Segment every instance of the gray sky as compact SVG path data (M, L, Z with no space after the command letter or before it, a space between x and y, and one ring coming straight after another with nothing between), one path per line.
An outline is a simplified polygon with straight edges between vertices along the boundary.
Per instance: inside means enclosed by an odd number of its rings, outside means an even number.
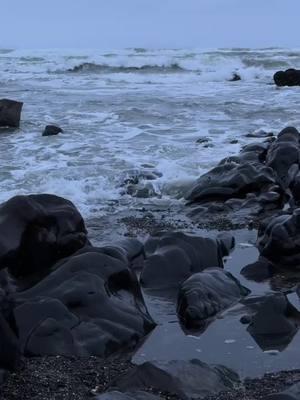
M110 48L139 47L203 47L264 47L273 46L300 47L300 30L299 26L300 0L0 0L1 19L0 28L0 47L39 48L53 47Z

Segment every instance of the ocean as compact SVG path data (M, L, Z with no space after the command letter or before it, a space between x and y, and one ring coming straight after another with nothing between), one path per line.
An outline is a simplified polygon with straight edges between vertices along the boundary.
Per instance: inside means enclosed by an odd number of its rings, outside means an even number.
M300 68L300 50L275 48L261 49L155 50L138 48L117 51L81 50L0 50L0 72L1 96L24 102L21 127L15 134L1 134L0 149L0 201L4 201L16 194L51 192L71 199L86 218L116 212L122 208L135 208L145 204L182 204L186 187L196 178L226 156L238 153L241 146L253 141L247 134L262 129L276 133L288 125L300 126L300 114L298 88L275 88L272 78L275 71L291 67ZM152 168L159 174L152 182L153 195L146 198L133 198L123 188L124 175L139 171L145 167ZM42 132L46 124L56 124L64 129L64 134L53 137L41 137ZM229 82L235 72L240 75L241 81Z

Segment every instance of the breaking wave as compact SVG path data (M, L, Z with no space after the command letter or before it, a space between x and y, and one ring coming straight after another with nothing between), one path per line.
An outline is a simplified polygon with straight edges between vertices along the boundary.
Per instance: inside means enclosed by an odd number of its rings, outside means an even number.
M85 62L75 66L72 68L67 69L67 72L74 73L135 73L139 72L146 73L165 73L180 72L185 70L176 63L168 65L153 65L131 66L114 66L106 64L98 64L89 62Z

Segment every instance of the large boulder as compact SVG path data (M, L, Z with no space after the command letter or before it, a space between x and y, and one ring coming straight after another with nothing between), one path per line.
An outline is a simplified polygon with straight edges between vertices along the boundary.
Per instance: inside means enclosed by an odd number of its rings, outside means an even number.
M268 151L266 159L266 165L270 167L275 171L277 175L277 179L283 186L285 188L289 186L291 179L289 173L290 168L295 164L295 165L299 166L300 160L300 134L296 128L292 127L287 127L280 132L277 139L272 143Z
M193 275L182 284L179 292L177 304L177 312L181 322L185 328L190 329L204 330L211 318L240 300L243 297L249 294L250 290L241 285L237 279L233 277L230 273L219 268L212 268Z
M128 268L128 263L116 256L107 254L99 248L87 247L76 254L57 263L51 270L49 274L33 287L15 294L16 305L14 313L22 350L27 355L33 356L50 355L87 355L106 356L122 348L135 346L155 325L147 311L135 273Z
M272 218L267 226L261 234L258 240L258 246L261 256L263 257L277 267L284 268L300 269L300 209L298 208L294 210L293 214L285 214Z
M12 274L19 278L22 278L45 273L57 261L72 254L84 246L87 242L86 230L84 222L79 212L73 204L73 203L60 197L48 194L42 194L40 195L18 196L12 198L0 206L0 269L8 268Z
M292 69L288 69L285 71L279 71L275 73L273 77L274 81L277 86L299 86L300 84L300 70L293 69L291 68Z
M51 136L58 135L58 134L63 132L63 129L55 125L47 125L44 130L42 134L42 136Z
M141 283L144 287L156 289L167 287L177 287L192 274L201 271L206 268L213 267L223 267L223 257L229 254L234 245L234 238L230 235L221 237L214 239L188 235L181 232L159 232L154 236L150 237L145 244L145 248L146 258L144 267L142 271L140 279Z
M185 199L191 202L200 202L217 200L222 201L232 198L245 198L248 193L255 193L259 192L268 186L275 184L275 177L272 169L265 166L259 163L248 163L238 164L233 161L221 164L199 178L187 194Z
M15 128L19 127L20 124L21 114L23 103L21 102L16 101L7 99L1 99L0 102L0 127L11 127Z
M209 365L204 363L197 359L189 361L147 362L134 368L118 378L112 383L112 387L123 392L138 390L142 390L146 388L153 388L159 391L170 393L172 395L176 395L182 400L206 398L206 396L215 395L220 392L232 389L239 382L239 378L237 374L228 368L218 365Z

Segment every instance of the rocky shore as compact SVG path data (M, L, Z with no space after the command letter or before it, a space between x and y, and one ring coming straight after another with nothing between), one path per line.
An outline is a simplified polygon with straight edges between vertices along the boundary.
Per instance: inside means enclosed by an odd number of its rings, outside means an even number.
M299 305L290 301L289 295L299 296L300 240L300 134L295 127L287 127L276 136L269 136L243 148L238 156L226 158L192 184L186 194L186 216L174 222L162 217L159 222L149 213L142 218L124 217L123 222L128 229L124 237L95 246L90 237L84 219L71 201L52 194L43 194L13 197L0 206L0 391L2 399L87 399L94 396L99 400L126 399L260 399L287 390L277 398L299 399L298 388L289 388L300 380L299 370L267 375L260 379L241 379L238 372L224 365L203 362L201 358L145 361L139 365L132 364L130 356L155 329L158 323L153 317L145 300L145 293L152 290L164 296L171 291L176 293L173 303L176 310L176 321L186 335L200 336L214 323L235 307L239 307L240 323L263 352L285 350L297 335L300 325ZM240 260L241 275L249 281L249 287L226 268L226 260L234 250L236 243L234 231L237 227L245 229L258 228L257 247L259 253L256 262L246 265ZM145 191L139 186L139 178L126 178L123 186L132 196ZM250 282L268 282L271 290L266 293L252 292ZM206 237L192 230L195 226L204 226L218 231ZM149 181L158 175L150 173Z

